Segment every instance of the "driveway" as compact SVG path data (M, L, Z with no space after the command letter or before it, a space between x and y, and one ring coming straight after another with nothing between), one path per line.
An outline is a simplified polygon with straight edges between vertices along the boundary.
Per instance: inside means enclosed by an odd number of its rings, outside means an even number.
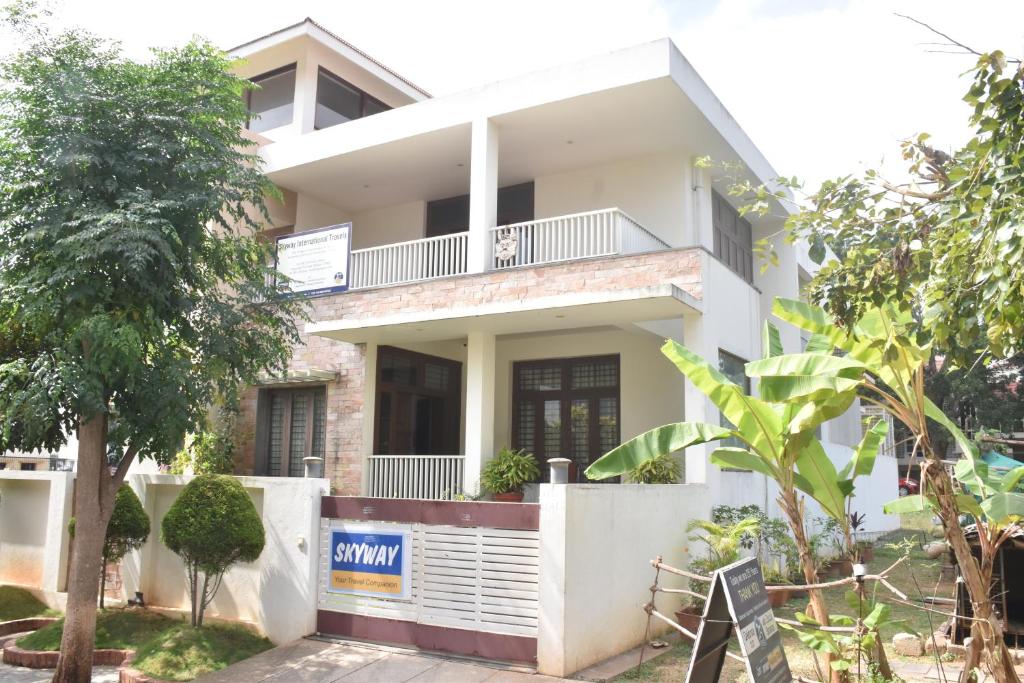
M551 683L566 680L513 669L390 648L350 642L339 643L303 639L265 652L215 673L196 679L202 683L212 683L272 681L278 683L403 683L481 683Z

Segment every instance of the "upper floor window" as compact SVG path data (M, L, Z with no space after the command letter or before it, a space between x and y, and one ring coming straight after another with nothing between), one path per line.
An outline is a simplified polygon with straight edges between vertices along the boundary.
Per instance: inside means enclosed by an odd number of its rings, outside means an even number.
M714 247L714 256L749 283L753 283L752 228L750 222L745 219L717 192L712 191Z
M719 370L724 376L743 390L744 394L749 396L751 392L751 383L745 372L745 365L747 361L723 350L719 349ZM731 437L721 440L719 445L725 447L746 448L746 444L737 437ZM736 429L736 426L730 420L720 413L720 426L729 429Z
M292 64L250 79L260 88L247 92L247 104L250 113L254 115L248 122L248 129L254 132L262 132L292 123L293 118L296 72L296 65Z
M321 67L318 74L314 128L321 129L388 110L390 107Z

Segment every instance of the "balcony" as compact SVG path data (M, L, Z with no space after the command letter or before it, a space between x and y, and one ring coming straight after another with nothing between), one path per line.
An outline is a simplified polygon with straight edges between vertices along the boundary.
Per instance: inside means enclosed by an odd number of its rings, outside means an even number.
M669 249L668 245L617 207L496 227L489 230L485 243L487 270L500 270L597 257L640 253ZM350 289L356 290L467 274L469 270L469 232L460 233L390 244L352 251Z

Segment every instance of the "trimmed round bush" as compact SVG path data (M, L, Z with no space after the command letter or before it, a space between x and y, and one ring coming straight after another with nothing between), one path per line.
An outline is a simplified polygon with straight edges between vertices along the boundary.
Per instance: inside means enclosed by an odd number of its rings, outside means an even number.
M184 561L188 575L188 587L192 602L192 626L201 626L203 613L218 589L224 573L235 563L256 561L265 546L265 531L259 515L251 499L239 482L231 476L207 474L198 476L186 485L163 519L161 527L163 543Z

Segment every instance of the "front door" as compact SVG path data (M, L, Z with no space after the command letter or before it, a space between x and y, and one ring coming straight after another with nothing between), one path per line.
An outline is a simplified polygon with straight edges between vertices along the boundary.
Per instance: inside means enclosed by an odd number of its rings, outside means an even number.
M392 347L381 346L378 350L378 365L374 454L380 455L453 455L459 453L459 428L461 413L461 364L455 361Z
M564 457L571 459L570 481L583 482L588 481L583 473L588 465L620 443L619 355L516 362L513 367L513 447L535 453L545 482L548 477L547 458Z

